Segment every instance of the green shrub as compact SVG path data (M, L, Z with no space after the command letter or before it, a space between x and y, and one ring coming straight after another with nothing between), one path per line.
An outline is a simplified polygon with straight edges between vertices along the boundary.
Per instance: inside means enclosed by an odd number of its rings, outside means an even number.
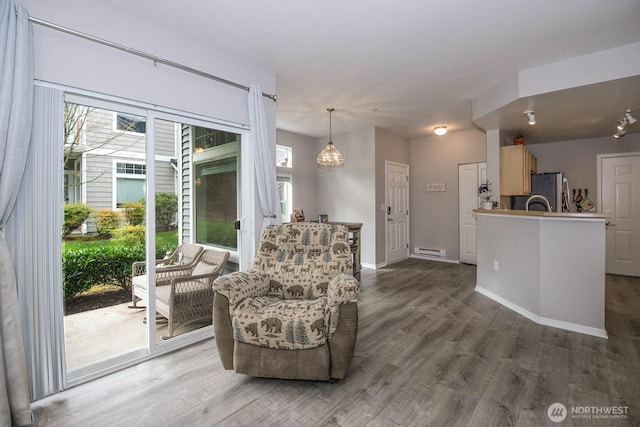
M64 220L62 234L63 237L69 235L72 231L81 226L86 219L95 211L92 208L85 204L77 203L65 203L64 210Z
M145 202L128 202L120 205L124 212L126 218L129 225L135 226L144 224L145 216Z
M100 235L107 236L112 236L115 229L119 228L120 225L121 215L118 211L115 211L111 209L100 209L96 216L96 225L97 231Z
M99 246L65 251L62 258L63 282L63 290L65 298L70 298L79 293L88 290L94 285L103 285L112 284L117 285L125 289L129 289L131 285L132 266L134 262L145 260L145 248L142 244L132 246ZM175 251L175 246L171 247L164 245L156 248L156 259L163 258L167 250Z
M156 221L164 230L169 230L173 221L178 211L178 198L176 194L172 193L156 193L155 207Z
M129 225L112 231L113 236L112 241L117 244L124 246L145 245L145 240L146 230L143 225Z

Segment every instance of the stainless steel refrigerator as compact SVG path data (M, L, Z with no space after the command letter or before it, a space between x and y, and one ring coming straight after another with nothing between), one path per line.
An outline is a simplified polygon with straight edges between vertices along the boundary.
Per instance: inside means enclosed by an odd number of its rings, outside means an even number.
M562 212L563 182L565 181L563 172L551 173L533 174L531 177L531 194L527 196L513 196L511 200L511 209L518 210L526 210L526 200L532 195L543 195L548 199L553 212ZM546 206L541 199L533 199L529 205L529 210L534 211L546 211Z

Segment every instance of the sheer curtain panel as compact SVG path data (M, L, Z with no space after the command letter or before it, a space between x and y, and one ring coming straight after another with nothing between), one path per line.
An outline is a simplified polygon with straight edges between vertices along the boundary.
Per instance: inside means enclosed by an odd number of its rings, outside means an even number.
M258 191L263 217L262 231L268 225L276 225L281 223L279 197L276 180L275 147L269 144L264 107L262 96L262 91L259 85L252 84L249 91L248 102L251 146L254 153L256 176Z
M5 225L13 210L23 175L29 147L31 128L33 97L33 44L31 28L27 11L12 0L0 0L0 230L0 304L0 383L0 425L30 425L34 419L30 406L25 355L19 314L16 281L13 260L5 239Z
M35 84L31 145L22 183L13 213L6 225L6 239L14 261L26 356L31 399L36 400L62 390L64 386L64 337L60 231L62 222L62 192L63 188L62 155L64 97L62 90Z

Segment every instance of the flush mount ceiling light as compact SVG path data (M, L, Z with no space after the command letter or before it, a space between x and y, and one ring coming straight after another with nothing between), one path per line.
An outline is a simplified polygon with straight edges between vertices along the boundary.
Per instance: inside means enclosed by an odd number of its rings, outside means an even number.
M637 119L631 115L631 111L629 108L618 121L618 123L616 127L617 131L613 136L616 139L621 139L627 132L627 127L636 123Z
M332 168L339 167L343 166L344 162L344 157L340 151L336 148L332 140L332 126L331 115L335 108L329 108L325 109L329 112L329 117L330 133L329 140L327 145L321 152L317 157L317 163L318 167L323 168Z
M436 128L435 126L434 133L438 136L442 136L446 134L447 132L447 127L445 126L437 126Z
M527 116L529 125L532 126L536 124L535 113L535 112L531 110L532 111L525 111L523 114Z

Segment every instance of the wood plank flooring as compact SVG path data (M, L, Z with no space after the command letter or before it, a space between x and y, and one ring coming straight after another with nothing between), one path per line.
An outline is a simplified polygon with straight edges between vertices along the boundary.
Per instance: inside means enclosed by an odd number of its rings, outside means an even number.
M33 404L39 426L465 426L496 426L583 425L606 426L640 425L640 279L607 275L606 298L606 324L609 340L537 325L474 291L476 267L410 259L379 270L363 270L359 312L359 334L349 377L334 383L249 378L221 369L213 339L203 342L38 401ZM567 419L558 425L547 418L547 407L557 401L567 406L628 406L629 419Z

